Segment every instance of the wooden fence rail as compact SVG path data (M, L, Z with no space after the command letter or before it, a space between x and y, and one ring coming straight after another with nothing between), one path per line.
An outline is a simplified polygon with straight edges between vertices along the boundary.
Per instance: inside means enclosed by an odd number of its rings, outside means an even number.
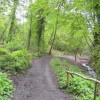
M88 78L80 74L69 71L69 70L70 69L66 70L67 74L67 87L71 86L70 85L70 75L75 75L82 78L86 80L93 81L95 83L94 92L94 100L96 100L97 88L97 84L100 84L100 81L96 79L92 78Z

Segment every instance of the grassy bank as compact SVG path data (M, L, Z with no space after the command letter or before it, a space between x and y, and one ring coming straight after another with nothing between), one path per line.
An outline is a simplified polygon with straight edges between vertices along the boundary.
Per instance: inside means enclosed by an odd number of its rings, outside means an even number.
M64 91L68 93L70 93L74 95L73 100L93 100L94 92L94 86L93 82L88 81L76 76L72 77L74 78L70 77L71 78L70 87L66 89L65 86L66 88L66 80L67 82L66 74L65 70L69 67L70 71L79 73L88 77L89 76L85 75L86 74L81 71L83 70L81 70L76 66L69 64L66 60L62 60L58 58L53 58L51 61L51 65L53 69L57 76L57 79L59 87L60 88ZM98 95L97 100L100 100L100 98Z

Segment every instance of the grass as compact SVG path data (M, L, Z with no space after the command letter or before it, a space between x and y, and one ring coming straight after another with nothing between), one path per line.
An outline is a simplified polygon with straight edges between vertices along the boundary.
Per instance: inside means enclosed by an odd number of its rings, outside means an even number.
M67 80L66 75L66 71L65 73L66 68L68 68L69 66L70 71L74 72L79 73L85 76L85 73L84 74L80 68L79 70L79 67L69 64L66 60L62 60L58 58L53 58L51 61L51 65L54 71L57 75L57 79L59 87L59 88L68 93L70 93L74 95L73 100L93 100L94 88L94 83L83 79L79 77L75 76L73 77L75 78L70 77L71 79L70 83L70 87L68 88L66 88L65 89ZM100 100L100 98L98 95L97 100ZM88 78L89 76L86 75Z

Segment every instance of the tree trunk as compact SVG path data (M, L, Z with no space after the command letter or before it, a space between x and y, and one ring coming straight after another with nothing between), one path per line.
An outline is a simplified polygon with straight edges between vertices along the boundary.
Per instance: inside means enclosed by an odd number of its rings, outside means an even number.
M32 30L32 13L31 11L30 22L30 27L28 37L28 44L27 48L29 51L30 45L31 38Z
M54 35L51 45L49 52L49 55L51 55L52 50L56 36L58 25L58 21L59 17L58 19L59 16L60 6L58 1L58 6L57 17L55 25L54 34Z
M49 55L51 55L52 50L54 43L56 37L57 29L58 21L57 21L55 30L54 35L54 37L52 41L51 47L49 51Z
M94 0L94 5L96 2L96 6L93 7L94 12L95 10L94 17L94 30L93 37L94 35L94 40L93 47L94 45L93 49L94 48L92 52L93 56L92 55L93 61L92 62L95 67L94 68L94 69L97 73L99 76L100 77L98 70L99 70L98 67L99 69L99 64L98 64L100 59L99 58L98 56L99 54L100 49L98 48L100 45L100 4L99 6L100 1L98 0L99 1Z
M31 34L32 30L30 28L28 38L28 44L27 48L29 51L30 46Z
M37 27L38 29L37 29L37 36L39 37L37 39L38 41L37 42L38 42L38 52L40 52L40 44L42 40L43 32L44 32L44 28L45 28L45 16L42 17L43 13L44 13L44 9L40 9L40 10L38 10L38 14L39 14L38 18L37 18ZM44 43L44 42L43 42ZM44 44L43 45L44 45Z
M15 15L17 8L18 4L18 0L14 0L14 6L11 18L11 22L10 27L8 34L9 35L11 35L13 30L15 19Z
M38 38L38 47L40 47L40 45L42 34L44 30L44 28L45 18L40 18L42 19L38 20L38 32L37 30Z
M74 52L75 58L75 62L77 59L77 54L78 53Z
M95 14L96 19L94 19L98 21L96 23L97 25L96 26L98 27L94 28L99 30L97 30L93 33L94 39L94 46L99 45L100 45L100 5L98 4L94 7L95 13Z

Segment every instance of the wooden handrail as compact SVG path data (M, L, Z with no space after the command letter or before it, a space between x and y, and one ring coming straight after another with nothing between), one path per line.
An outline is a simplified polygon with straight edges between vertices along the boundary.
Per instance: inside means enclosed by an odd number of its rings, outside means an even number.
M95 82L99 84L100 84L100 81L96 79L92 78L88 78L84 76L77 73L76 73L66 70L67 73L73 74L80 77L85 79L88 80Z
M92 100L96 100L97 87L97 84L100 84L100 81L96 79L92 78L88 78L80 74L69 71L69 70L70 69L66 70L67 76L67 80L68 78L67 83L68 88L70 85L70 75L74 75L73 74L86 80L92 81L95 82L94 93L94 99Z

